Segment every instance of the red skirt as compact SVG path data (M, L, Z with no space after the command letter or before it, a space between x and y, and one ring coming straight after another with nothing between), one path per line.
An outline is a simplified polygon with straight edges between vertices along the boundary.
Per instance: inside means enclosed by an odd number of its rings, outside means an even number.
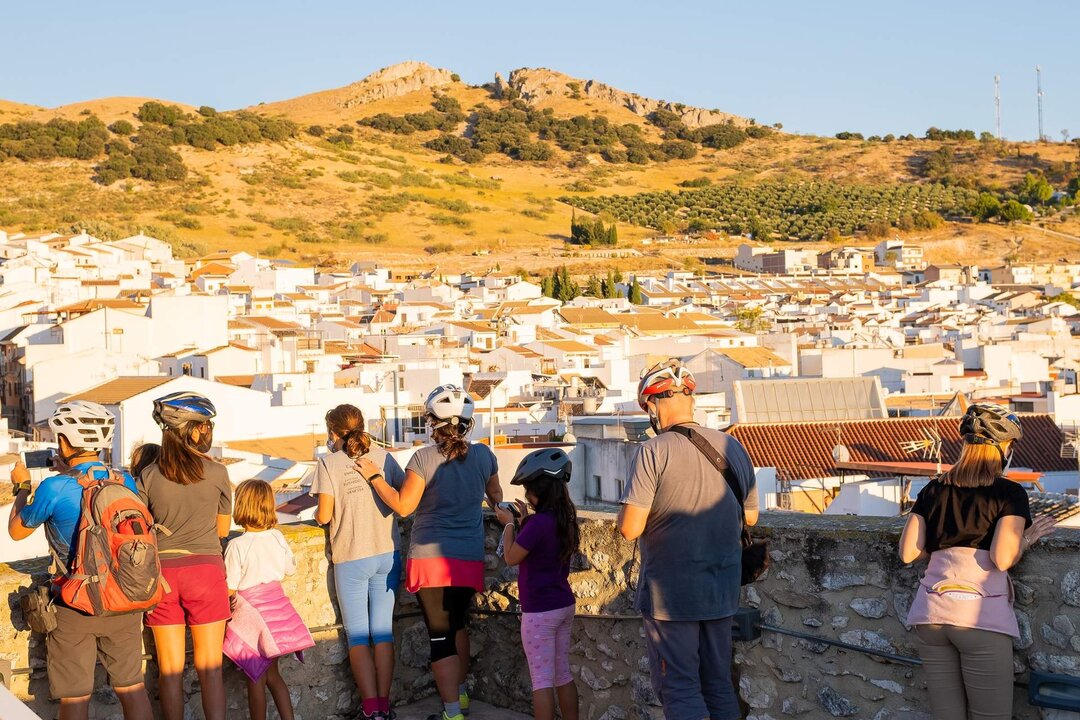
M470 561L447 558L409 558L406 564L406 589L414 594L418 589L426 587L469 587L481 593L484 589L484 561Z

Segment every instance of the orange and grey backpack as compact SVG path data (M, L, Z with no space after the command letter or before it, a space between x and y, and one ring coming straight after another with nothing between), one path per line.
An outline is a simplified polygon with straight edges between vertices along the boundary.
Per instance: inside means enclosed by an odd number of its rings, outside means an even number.
M82 488L81 513L78 530L68 566L52 551L60 573L53 580L54 593L64 605L92 616L107 616L149 611L158 604L165 592L161 571L156 533L165 529L155 525L148 508L137 495L124 484L123 478L116 470L108 468L108 478L97 477L92 466L74 477Z

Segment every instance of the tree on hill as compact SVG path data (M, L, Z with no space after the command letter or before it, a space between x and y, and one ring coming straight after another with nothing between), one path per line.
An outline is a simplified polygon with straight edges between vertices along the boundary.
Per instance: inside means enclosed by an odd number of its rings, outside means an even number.
M1027 173L1021 182L1018 193L1021 200L1028 204L1045 204L1051 199L1054 193L1054 189L1042 174Z
M595 275L590 275L586 289L584 294L596 298L600 298L604 297L604 294L600 279Z
M983 221L988 220L999 215L1002 208L1001 204L997 197L989 193L984 192L980 194L974 203L971 211L974 216Z
M125 136L129 136L134 133L135 129L132 123L126 120L120 119L108 126L108 129L116 135Z
M137 112L137 116L140 121L146 123L156 123L169 126L173 126L183 118L185 114L182 109L174 105L167 105L155 101L151 101L143 104Z
M1001 207L1000 216L1003 220L1010 222L1031 220L1033 216L1030 210L1022 204L1016 200L1010 199Z
M582 294L580 287L573 280L565 265L553 270L550 275L545 275L541 280L541 290L543 295L565 302L572 300Z
M631 304L640 305L644 303L640 286L635 276L632 280L628 295L628 299Z
M768 332L772 325L771 321L764 315L764 310L760 307L745 307L741 308L736 311L736 328L743 332L756 334L761 333Z
M610 225L605 225L602 217L597 217L591 221L587 219L579 221L574 212L571 222L571 242L576 244L589 245L617 245L617 228L613 220Z
M617 270L609 270L607 277L602 282L602 297L609 299L615 299L621 297L618 288L618 283L621 282L621 276L617 277Z

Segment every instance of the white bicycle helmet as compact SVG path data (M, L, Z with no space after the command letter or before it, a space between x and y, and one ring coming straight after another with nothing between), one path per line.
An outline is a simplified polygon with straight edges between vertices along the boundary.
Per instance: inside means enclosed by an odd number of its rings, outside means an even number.
M437 421L432 423L432 428L438 428L449 424L458 425L471 425L476 403L461 387L450 384L446 384L434 389L428 396L425 402L425 412Z
M98 450L111 448L115 425L115 416L100 404L88 401L77 400L59 405L48 421L50 427L57 438L63 435L72 447Z

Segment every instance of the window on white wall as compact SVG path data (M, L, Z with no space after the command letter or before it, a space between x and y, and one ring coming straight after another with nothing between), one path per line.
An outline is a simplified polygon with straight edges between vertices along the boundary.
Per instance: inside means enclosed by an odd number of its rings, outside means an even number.
M591 491L591 497L598 499L602 497L602 478L598 475L593 475L592 478L593 481Z

